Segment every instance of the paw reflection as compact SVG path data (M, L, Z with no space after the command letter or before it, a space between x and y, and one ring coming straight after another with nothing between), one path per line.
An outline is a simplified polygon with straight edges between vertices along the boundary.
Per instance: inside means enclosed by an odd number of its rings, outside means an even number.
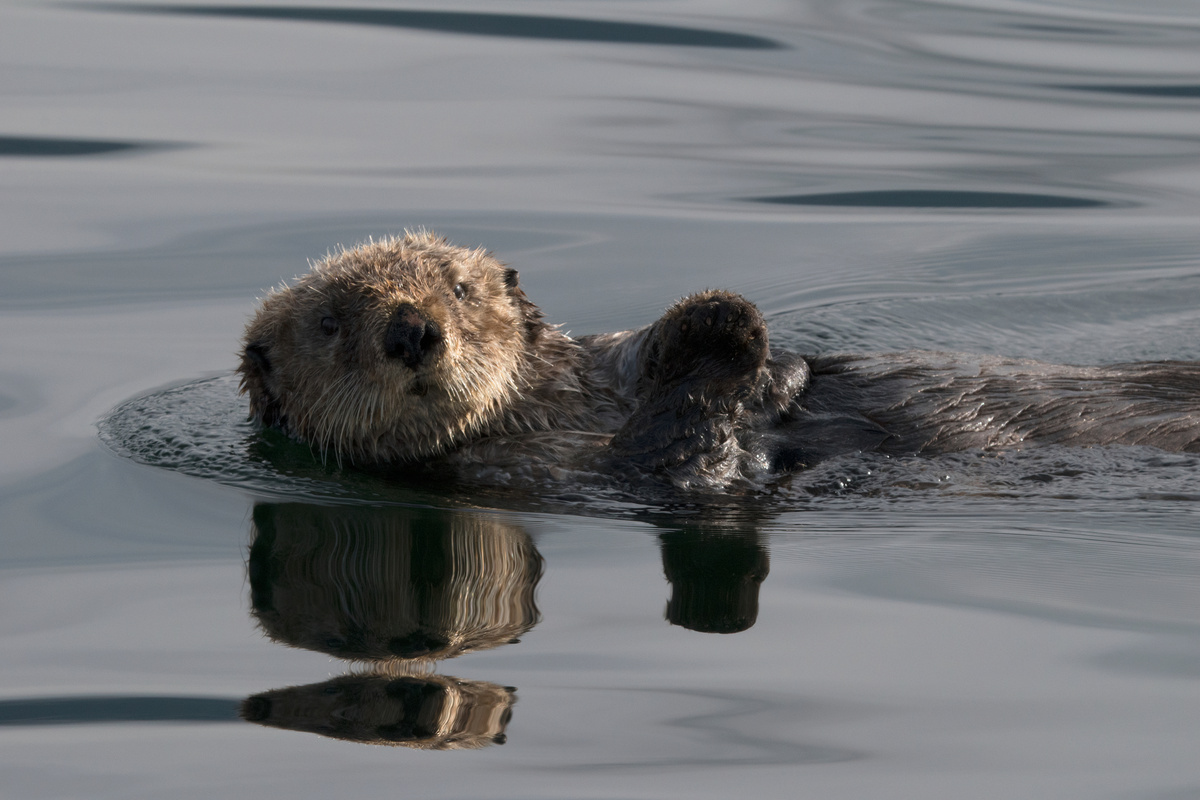
M760 586L770 570L768 552L754 533L719 533L688 529L681 529L660 534L664 573L673 588L664 615L671 624L706 633L736 633L749 629L757 620Z

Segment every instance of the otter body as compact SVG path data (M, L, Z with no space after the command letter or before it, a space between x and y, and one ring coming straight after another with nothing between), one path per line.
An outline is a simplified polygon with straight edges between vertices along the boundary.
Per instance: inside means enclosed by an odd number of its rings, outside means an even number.
M1067 444L1144 444L1175 451L1200 451L1200 364L1177 362L1082 368L1000 358L928 353L804 357L770 350L765 322L753 304L736 294L712 290L684 298L644 329L572 339L546 322L518 285L517 274L482 251L458 248L429 233L373 242L329 256L293 285L270 293L247 328L239 372L253 417L345 462L446 469L456 476L498 480L553 477L557 469L575 469L634 480L649 476L685 487L761 486L774 473L793 470L842 452L938 453L971 448L1008 447L1035 440Z
M837 354L810 358L812 385L801 399L804 409L777 432L783 463L812 463L842 452L862 450L897 454L938 454L975 449L1013 448L1037 443L1079 446L1144 445L1176 452L1200 452L1200 362L1142 362L1090 367L1064 366L1029 360L956 353L913 351L877 354Z

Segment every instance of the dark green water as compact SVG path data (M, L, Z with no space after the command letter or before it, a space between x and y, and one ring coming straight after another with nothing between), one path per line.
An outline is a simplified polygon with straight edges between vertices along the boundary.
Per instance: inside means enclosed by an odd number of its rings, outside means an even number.
M424 225L518 267L530 297L574 335L643 325L680 294L715 285L746 293L769 315L773 343L796 350L939 348L1079 363L1200 357L1200 12L1186 2L838 2L674 4L582 2L328 5L0 4L0 736L0 796L17 798L405 796L447 798L943 797L1182 798L1200 794L1200 538L1200 460L1132 448L830 462L759 503L644 505L600 493L570 498L390 484L321 467L301 450L266 459L228 384L242 325L261 294L337 245ZM120 404L150 394L169 425L101 440L96 424Z

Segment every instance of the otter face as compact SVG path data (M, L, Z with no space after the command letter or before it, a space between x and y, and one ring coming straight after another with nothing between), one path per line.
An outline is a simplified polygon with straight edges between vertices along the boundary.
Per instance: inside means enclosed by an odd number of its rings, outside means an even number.
M240 371L242 392L249 395L251 415L262 424L277 427L337 458L360 462L412 461L437 455L485 432L527 385L526 347L543 325L539 313L518 287L516 274L482 251L455 247L433 234L420 233L371 243L327 257L297 283L270 293L246 329Z

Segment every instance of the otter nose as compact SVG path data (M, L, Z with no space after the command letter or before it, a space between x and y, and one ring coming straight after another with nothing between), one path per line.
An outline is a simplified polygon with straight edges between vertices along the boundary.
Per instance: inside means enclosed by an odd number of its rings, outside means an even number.
M443 337L439 327L436 323L425 318L415 306L409 303L404 303L397 307L385 332L383 346L387 356L400 359L411 369L415 369L423 363L440 343Z

